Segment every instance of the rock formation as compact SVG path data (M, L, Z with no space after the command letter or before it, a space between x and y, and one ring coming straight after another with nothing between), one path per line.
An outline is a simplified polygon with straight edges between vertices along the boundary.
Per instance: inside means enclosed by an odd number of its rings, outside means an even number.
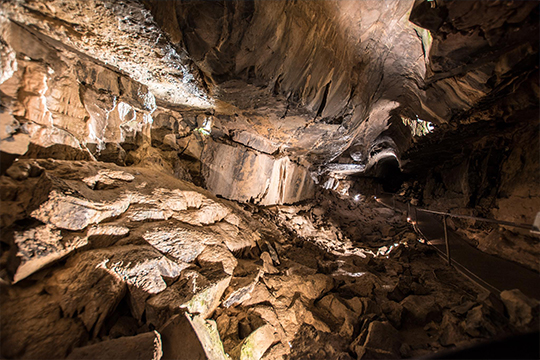
M330 359L413 358L537 329L540 304L516 289L503 291L498 298L452 269L415 233L404 214L372 200L379 187L398 192L401 200L438 210L532 224L540 208L538 34L539 5L535 2L503 2L423 0L347 1L279 1L17 0L0 2L0 332L1 358L51 359L135 358L140 359ZM448 224L480 250L520 263L538 273L539 241L532 233L456 219Z

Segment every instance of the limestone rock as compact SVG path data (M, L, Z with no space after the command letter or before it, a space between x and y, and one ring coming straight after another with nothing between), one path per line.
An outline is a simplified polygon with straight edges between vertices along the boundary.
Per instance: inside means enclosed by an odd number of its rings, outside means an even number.
M496 333L496 330L493 323L489 319L489 310L483 305L478 305L470 310L467 314L466 319L462 321L460 325L464 331L468 334L473 337L482 337L486 338L491 336Z
M264 281L267 287L273 291L275 298L283 297L287 299L292 299L295 293L299 293L308 299L316 299L321 295L331 289L333 285L332 279L322 274L318 273L313 275L306 275L302 276L297 274L286 276L288 275L273 275L264 277Z
M401 325L402 318L403 306L396 302L389 300L381 304L381 308L383 312L389 321L395 328L399 329Z
M6 153L21 155L25 154L28 149L28 146L30 142L30 138L27 134L19 133L20 125L18 121L7 111L0 111L0 150Z
M230 288L227 290L225 299L223 302L224 307L229 307L237 304L241 304L246 301L250 299L255 288L258 283L261 276L263 274L260 269L257 273L253 273L249 276L243 277L235 277L232 279Z
M157 227L146 232L142 237L148 242L163 253L173 257L178 260L188 263L196 259L203 251L207 245L218 245L220 241L217 236L213 233L204 229L202 230L186 227L172 226L170 227Z
M47 224L50 224L62 229L73 230L81 230L92 224L96 224L106 219L118 216L126 211L130 204L129 200L125 198L109 203L104 203L94 202L69 195L53 190L50 194L48 200L37 209L32 212L31 216Z
M200 271L188 270L184 272L181 279L159 294L154 296L147 300L146 305L147 320L158 328L165 324L167 320L171 315L181 313L187 311L192 314L198 314L204 318L208 318L220 304L220 300L231 279L224 271L216 266L211 268L206 268Z
M256 330L247 337L243 342L241 346L240 356L240 360L257 360L261 359L263 355L266 351L275 341L274 329L270 324L266 324Z
M88 335L84 325L79 321L63 314L63 310L59 307L57 298L47 293L42 285L0 292L0 297L2 308L2 315L0 319L2 330L0 337L2 344L0 350L2 357L11 358L26 358L30 359L47 358L65 358L71 349L87 339ZM109 295L105 292L102 296L106 297Z
M198 226L212 224L218 222L222 220L231 213L231 209L221 204L210 199L207 198L202 201L202 203L199 210L190 210L178 213L172 216L177 220Z
M467 336L459 325L459 319L453 315L449 312L445 312L440 328L441 328L442 332L440 336L439 341L443 346L455 346L468 340L468 336Z
M260 257L263 262L263 271L268 274L278 274L279 270L273 265L273 261L271 255L267 252L263 252Z
M207 187L213 192L226 198L246 202L251 199L262 205L269 205L295 202L309 198L313 195L313 182L307 170L303 167L297 165L285 157L276 159L266 154L218 143L212 141L208 143L204 149L201 161L205 166L203 170ZM233 183L231 179L236 179Z
M159 329L162 341L163 359L207 359L205 351L196 333L188 319L184 314L179 314L171 317L163 327ZM182 339L182 341L178 341L178 339Z
M203 267L209 264L221 263L225 272L230 275L232 275L236 266L238 262L231 252L223 245L210 245L205 248L199 255L197 258L197 262Z
M12 77L14 72L17 71L17 63L16 54L14 50L4 40L0 38L0 80L0 84L4 83L7 80Z
M88 244L88 239L75 236L68 239L63 239L60 231L49 225L41 226L22 232L16 232L14 236L14 241L18 248L17 255L21 262L13 278L14 284L51 263L60 259L76 249Z
M354 319L358 318L362 313L356 313L341 301L337 295L333 294L328 294L318 301L316 305L325 309L333 316L337 319L343 322L349 320L352 322L356 322L356 320L352 321Z
M215 321L211 320L206 320L201 316L196 315L192 317L188 315L187 317L196 333L205 351L207 358L219 360L225 360L229 359L224 350Z
M134 175L122 171L100 170L96 176L88 177L81 180L88 185L92 189L98 190L117 187L119 185L115 185L115 180L125 181L129 182L134 180Z
M128 235L130 230L127 227L114 225L98 225L96 226L91 226L88 228L87 235L88 241L92 248L105 247L112 245L115 241Z
M387 322L374 321L369 324L367 337L362 345L357 341L362 339L360 337L350 346L357 355L359 359L386 359L399 358L401 343L398 332Z
M516 326L521 327L529 325L537 315L540 303L536 300L525 296L518 288L513 290L506 290L500 293L501 298L509 315L511 323Z
M409 323L420 324L425 324L434 320L440 320L442 317L440 308L436 302L435 298L431 296L411 295L407 297L400 303L403 307L403 318L402 320L403 324Z
M237 253L243 250L248 249L254 247L259 236L255 233L249 229L243 229L242 231L235 225L229 223L225 221L220 221L222 222L217 223L211 227L215 232L221 236L222 240L229 250L234 253ZM226 221L230 214L225 219Z
M130 337L126 337L105 341L91 345L74 349L66 359L125 359L144 360L148 359L153 360L160 360L163 354L161 336L156 330L152 332L145 333Z

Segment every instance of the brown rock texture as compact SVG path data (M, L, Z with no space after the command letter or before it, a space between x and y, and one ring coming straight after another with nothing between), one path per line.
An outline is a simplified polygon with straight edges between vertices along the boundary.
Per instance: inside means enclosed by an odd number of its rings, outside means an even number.
M0 2L0 357L8 359L275 359L354 359L423 357L488 340L537 330L539 304L516 289L501 292L500 301L447 265L416 233L405 213L374 201L380 190L396 192L403 201L437 210L531 224L540 210L538 29L540 5L536 2L501 1L347 0L160 1L154 0L15 0ZM456 219L448 225L479 249L538 271L539 242L536 233Z

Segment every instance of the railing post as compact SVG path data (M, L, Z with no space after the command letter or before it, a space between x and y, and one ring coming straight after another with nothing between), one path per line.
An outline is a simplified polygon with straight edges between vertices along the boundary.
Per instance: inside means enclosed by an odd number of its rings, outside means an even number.
M418 214L417 207L413 208L415 209L415 220L414 220L416 225L418 226Z
M410 202L407 203L408 207L407 212L407 216L410 220L411 221L412 221L411 210Z
M447 255L447 259L448 265L451 265L451 258L450 251L448 234L447 227L447 223L446 216L443 216L443 221L444 233L446 248Z
M396 208L395 197L396 196L392 195L393 205L394 210Z

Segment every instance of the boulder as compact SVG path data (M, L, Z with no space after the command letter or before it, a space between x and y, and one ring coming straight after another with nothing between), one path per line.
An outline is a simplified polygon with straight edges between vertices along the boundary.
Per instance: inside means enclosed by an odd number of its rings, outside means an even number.
M500 295L510 319L510 322L514 325L520 327L526 326L530 324L538 313L540 303L538 300L527 297L518 289L511 290L504 290Z
M274 328L271 325L267 324L260 327L249 335L242 343L240 353L240 360L257 360L261 359L266 350L275 343L276 339Z
M1 332L0 337L1 344L0 351L2 358L50 359L64 359L70 351L88 338L88 334L83 323L77 319L66 315L58 304L58 298L46 292L42 284L23 288L13 288L7 291L4 287L0 293L0 301L2 309L2 315L0 319ZM106 292L103 297L109 297Z
M88 244L88 239L85 237L74 236L64 239L61 234L60 230L56 229L50 225L43 225L21 232L15 232L14 237L14 242L18 248L17 256L20 260L20 264L17 269L13 277L14 284L46 266L62 258L76 249Z
M442 317L441 310L434 297L430 296L416 295L410 295L400 302L403 307L403 316L402 321L404 325L409 324L424 325L431 321L440 321Z
M129 337L123 337L116 339L101 342L91 345L74 349L67 358L76 360L80 359L95 360L93 359L114 360L122 359L145 360L160 360L163 354L162 350L161 335L156 331L145 333Z
M197 258L203 251L207 245L216 245L221 243L220 239L212 232L205 229L197 229L185 226L172 225L170 226L159 226L147 231L143 234L143 238L150 244L163 253L173 258L186 263L191 262Z
M184 314L179 314L171 317L164 326L158 330L161 335L163 355L163 359L171 359L186 360L203 359L207 358L205 351L196 333L188 319ZM182 342L178 340L182 338Z
M130 202L125 196L113 202L107 203L94 202L83 198L77 197L54 190L50 193L47 201L31 213L31 216L44 223L53 225L58 228L75 231L83 229L90 225L99 223L104 220L115 217L123 213L128 209Z
M394 328L388 322L374 321L369 324L367 335L364 342L361 335L351 344L351 348L357 355L359 359L392 359L399 358L401 343L400 336L397 330Z
M203 267L208 264L212 264L221 263L225 272L230 275L232 275L238 263L237 259L234 256L225 246L221 245L209 245L201 252L197 258L197 262Z
M215 310L219 306L221 298L225 290L231 281L231 277L223 271L221 267L215 267L211 268L205 268L199 271L187 270L183 273L181 279L162 292L148 299L146 303L146 317L148 322L159 328L173 315L187 311L192 314L197 314L204 318L208 318Z
M469 310L467 314L466 319L461 322L460 325L464 332L473 337L477 337L486 338L490 337L497 333L497 329L492 322L489 317L489 310L483 305L479 305Z

